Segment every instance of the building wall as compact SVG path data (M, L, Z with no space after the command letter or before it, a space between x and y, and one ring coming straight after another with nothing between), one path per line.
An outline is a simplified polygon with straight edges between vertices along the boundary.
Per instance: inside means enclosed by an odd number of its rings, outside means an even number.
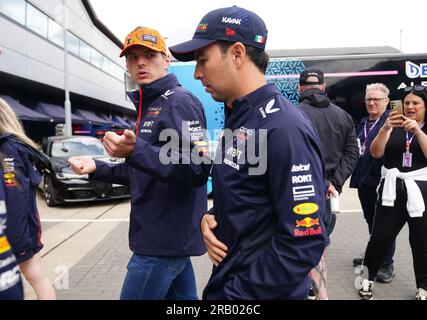
M98 56L96 65L90 58L86 61L70 48L69 59L69 87L71 92L97 99L107 103L120 106L127 110L135 110L125 96L124 79L125 66L123 60L118 57L120 49L93 25L81 1L77 0L67 0L66 4L69 15L69 31L92 47L90 51L93 59ZM64 52L62 46L56 44L35 32L28 27L20 24L9 17L0 14L0 71L12 74L27 79L43 83L57 88L64 89ZM32 0L27 2L31 4L56 22L63 23L62 0ZM19 1L23 2L23 0L1 0L6 1Z

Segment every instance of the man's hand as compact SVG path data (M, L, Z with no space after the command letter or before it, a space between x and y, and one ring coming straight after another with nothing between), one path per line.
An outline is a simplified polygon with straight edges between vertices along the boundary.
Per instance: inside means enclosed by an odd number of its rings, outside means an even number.
M226 245L217 239L212 231L214 229L218 226L214 215L205 214L201 221L201 228L205 245L207 249L209 258L215 266L218 266L220 262L224 259L227 253L228 249Z
M335 188L331 182L326 192L326 199L329 200L331 196L333 196L337 193L338 193L336 189Z
M107 132L104 137L103 143L107 152L110 157L127 158L131 156L133 152L136 142L136 136L134 132L129 130L125 130L122 136L118 135L113 132Z
M75 173L80 175L94 173L96 170L96 165L92 157L88 156L76 156L69 158L68 162L71 166L71 168Z

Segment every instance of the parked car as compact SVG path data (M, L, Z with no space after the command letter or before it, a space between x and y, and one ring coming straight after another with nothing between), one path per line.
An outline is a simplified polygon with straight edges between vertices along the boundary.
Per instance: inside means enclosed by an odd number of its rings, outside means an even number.
M123 185L94 181L90 181L88 175L78 175L73 172L67 160L73 156L89 155L95 159L111 163L119 163L124 161L124 159L110 158L107 153L101 141L91 136L75 136L71 137L55 136L46 138L43 144L43 150L49 157L51 161L51 169L47 170L43 177L41 188L44 193L45 200L48 206L52 207L59 204L86 201L92 201L123 198L129 197L129 188Z

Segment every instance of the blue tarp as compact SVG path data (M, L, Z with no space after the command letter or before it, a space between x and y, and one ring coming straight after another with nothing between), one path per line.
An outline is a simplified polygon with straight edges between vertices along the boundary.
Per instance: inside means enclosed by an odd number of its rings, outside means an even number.
M39 102L36 106L35 110L50 117L52 122L64 122L65 120L65 111L63 107L58 105L51 104L42 102ZM72 122L77 123L87 123L88 121L83 118L76 115L72 113Z
M17 100L16 100L9 96L0 96L0 98L6 101L15 112L19 119L23 120L38 121L50 121L50 117L35 111L24 106Z
M117 127L122 128L128 129L132 129L132 126L120 117L118 116L113 116L112 121L113 119L113 122Z
M105 119L97 116L94 112L86 110L80 109L76 109L76 114L87 120L92 123L98 125L112 125L113 123L111 120Z
M135 126L135 122L129 119L124 120L129 124L130 124L133 129Z
M109 122L110 123L114 124L113 123L112 119L111 121L111 116L107 116L106 114L101 114L99 117L104 120Z

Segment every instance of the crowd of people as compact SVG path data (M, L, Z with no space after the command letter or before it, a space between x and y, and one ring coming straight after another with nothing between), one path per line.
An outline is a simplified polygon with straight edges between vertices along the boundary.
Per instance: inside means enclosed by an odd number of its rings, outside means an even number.
M390 283L395 275L393 264L396 237L406 222L409 226L418 300L427 300L427 217L424 213L427 194L427 129L424 125L427 100L426 87L407 87L403 101L403 112L386 110L390 101L388 88L381 83L367 84L365 98L367 115L356 129L351 116L328 99L323 70L306 68L300 75L301 104L297 107L284 98L273 84L268 84L264 76L270 59L265 50L268 32L264 22L256 13L234 6L211 11L202 18L191 40L168 48L178 61L196 61L194 77L200 81L214 100L224 103L225 122L215 159L209 159L204 108L196 97L180 85L174 74L168 74L170 57L163 37L154 29L139 26L127 36L121 57L125 57L127 70L140 89L128 95L136 107L138 119L134 131L125 130L122 136L108 131L102 141L109 156L127 158L123 164L109 164L84 156L70 158L69 163L76 174L88 174L90 179L129 185L131 192L129 245L133 254L128 264L120 298L124 300L197 300L196 280L190 257L208 254L213 266L212 273L201 298L209 300L308 299L327 300L326 255L336 220L330 201L341 193L346 180L351 176L350 186L357 189L364 216L369 228L370 240L362 257L353 259L354 265L366 265L369 272L362 280L359 298L373 299L374 280ZM5 101L0 100L0 153L2 182L0 188L0 274L8 274L9 283L0 285L0 299L23 299L21 272L33 287L39 299L55 299L55 292L41 266L41 225L35 199L36 191L45 164L36 144L26 136L17 117ZM210 173L213 183L213 207L207 212L206 183ZM257 156L250 151L252 147L258 150ZM165 139L165 129L169 130L169 139Z

